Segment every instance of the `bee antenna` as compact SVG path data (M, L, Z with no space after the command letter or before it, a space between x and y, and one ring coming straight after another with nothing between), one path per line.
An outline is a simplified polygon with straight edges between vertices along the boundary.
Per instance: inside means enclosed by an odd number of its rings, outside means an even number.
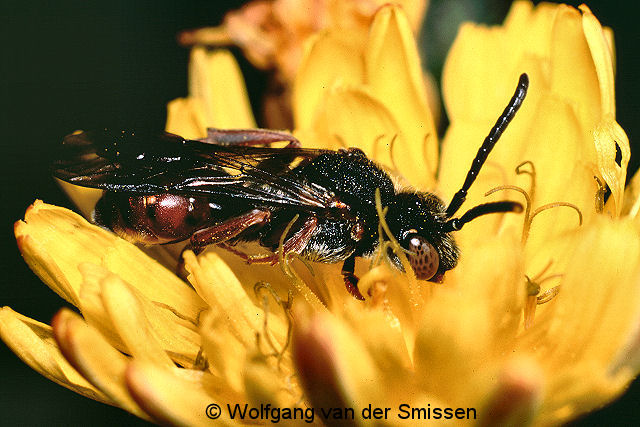
M493 213L498 213L513 212L518 213L523 211L523 207L520 203L512 201L502 201L498 202L494 202L482 204L474 207L466 212L462 217L450 219L443 224L441 231L446 232L456 231L461 229L463 225L480 216Z
M462 188L455 194L447 208L446 217L450 218L455 214L466 199L468 189L472 185L491 151L513 118L520 107L527 93L529 82L527 74L523 72L520 76L518 85L514 94L507 106L492 128L476 155L468 172Z

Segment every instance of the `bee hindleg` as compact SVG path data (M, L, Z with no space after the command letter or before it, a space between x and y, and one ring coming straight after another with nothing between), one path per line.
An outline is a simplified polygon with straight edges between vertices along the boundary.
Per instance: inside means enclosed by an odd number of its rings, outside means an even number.
M184 259L183 255L185 251L190 250L197 255L203 252L208 245L221 243L232 238L237 236L251 226L261 224L268 222L271 215L271 211L254 209L252 211L207 228L199 230L192 235L188 244L182 250L179 259L177 269L177 274L181 276L185 276Z
M287 148L297 148L301 146L300 141L292 135L288 133L264 129L227 129L207 128L207 138L200 141L220 145L238 145L242 146L263 145L268 145L277 142L288 142Z
M271 211L255 209L251 211L210 227L199 230L192 235L190 239L190 244L194 249L199 248L203 249L208 245L220 243L228 240L237 236L248 228L254 225L264 224L270 220Z
M343 264L341 273L342 273L347 291L355 298L359 300L364 300L364 298L359 290L357 286L359 279L354 273L355 269L355 256L351 255L345 260Z

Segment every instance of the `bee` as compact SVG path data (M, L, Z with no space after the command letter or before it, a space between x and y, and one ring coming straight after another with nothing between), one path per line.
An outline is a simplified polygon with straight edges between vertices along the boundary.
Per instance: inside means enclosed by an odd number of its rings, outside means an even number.
M522 104L528 89L528 76L522 73L513 97L485 139L474 159L463 183L448 205L432 193L396 188L389 174L357 148L330 150L302 148L300 142L288 133L262 129L219 130L209 128L207 139L187 140L172 134L153 135L137 132L84 132L67 136L62 144L60 158L54 162L54 176L71 184L105 190L95 207L93 221L133 242L150 245L172 243L188 240L188 246L198 253L209 245L219 245L237 254L250 263L277 263L280 255L294 253L307 260L324 263L342 262L342 272L347 290L356 298L363 299L354 270L356 257L370 257L380 244L378 229L380 220L376 206L376 190L386 211L385 219L392 234L406 252L409 263L418 279L441 282L445 272L454 268L459 260L459 251L452 234L477 217L492 213L521 212L523 205L512 201L491 202L475 206L459 217L455 216L492 149ZM263 255L249 255L235 248L237 242L256 242L270 252ZM393 263L402 270L402 265L395 254L389 253ZM287 143L283 148L270 147L275 142Z

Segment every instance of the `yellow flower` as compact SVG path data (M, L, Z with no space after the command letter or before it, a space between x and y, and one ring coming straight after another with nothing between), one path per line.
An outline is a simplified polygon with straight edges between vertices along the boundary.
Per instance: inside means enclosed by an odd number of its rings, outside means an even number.
M298 69L305 43L313 36L326 30L330 31L347 32L353 35L361 35L365 34L376 11L387 2L380 0L361 0L351 1L331 0L319 2L314 0L271 0L267 1L251 1L238 10L229 12L220 27L210 27L184 32L180 35L180 42L186 45L201 45L220 46L232 43L242 48L248 59L257 67L264 69L275 69L287 83L293 81ZM413 32L418 33L428 2L424 0L401 0L396 3L403 7L410 19Z
M269 309L264 297L271 287L247 293L230 269L216 254L210 253L198 259L192 254L187 254L186 263L194 289L133 245L88 222L71 211L37 201L25 214L25 219L16 223L15 232L19 247L26 261L49 287L80 310L82 317L66 309L59 312L49 326L23 316L5 306L0 312L0 334L7 345L31 367L54 381L88 397L122 408L144 419L183 425L208 422L206 406L216 402L241 404L252 398L268 396L277 404L293 406L300 392L294 393L294 383L285 383L286 376L270 379L271 372L292 371L290 357L275 358L272 353L283 348L288 338L286 314L283 309ZM272 278L274 271L248 273L252 283ZM287 390L293 388L287 395L290 399L279 398L280 389Z
M460 266L448 274L444 286L410 285L378 266L362 279L363 293L370 289L404 293L403 298L389 298L389 307L398 320L405 347L389 340L390 335L359 306L346 309L341 323L327 315L315 316L294 335L298 366L312 403L340 405L365 402L398 409L401 402L417 407L474 407L484 422L555 424L602 405L618 396L638 372L636 324L640 308L636 283L640 246L636 217L638 202L637 187L631 186L625 217L617 218L623 208L624 179L629 156L628 139L615 120L611 31L603 29L585 5L579 11L568 6L544 4L534 8L530 2L516 2L502 27L489 28L468 24L462 27L444 69L444 97L451 123L444 140L436 191L448 201L460 185L483 138L506 104L520 73L527 72L532 83L524 106L497 146L466 199L469 207L487 201L483 194L493 189L510 190L509 198L527 196L528 208L524 220L517 215L486 216L455 235L463 251ZM340 121L315 119L318 115L304 115L313 130L329 128L324 135L341 132ZM415 153L418 140L399 141L397 150ZM346 145L359 145L380 160L366 143L343 137ZM612 191L607 206L599 206L604 184ZM397 168L403 173L413 166L397 158ZM363 123L363 133L374 123L354 117L351 123ZM343 84L337 79L324 81L323 88ZM299 99L315 99L313 91L300 93ZM550 301L534 316L536 302ZM354 368L353 353L358 354L358 372ZM332 360L318 369L317 360ZM382 108L392 112L394 107L383 102ZM352 65L337 61L342 69ZM373 103L360 103L361 110ZM303 80L306 62L301 65Z
M222 407L219 423L231 423L226 404L308 409L315 407L315 421L322 422L320 408L354 408L354 422L364 425L367 412L385 424L405 424L409 415L469 417L484 424L558 424L613 400L639 372L640 348L635 325L640 314L640 290L636 285L640 257L638 176L623 194L629 148L627 138L615 121L611 36L587 9L517 2L502 28L463 26L446 65L443 93L452 122L444 141L441 162L437 162L437 142L408 19L398 7L386 6L376 12L366 36L353 37L331 30L315 37L305 52L294 85L295 132L306 142L326 147L357 146L418 188L432 190L448 199L459 186L479 145L508 99L519 73L527 72L532 80L528 98L473 186L466 207L484 202L483 193L501 185L511 199L525 195L530 203L525 216L496 214L473 222L455 235L463 250L459 266L447 274L443 285L417 281L412 273L402 274L378 259L368 271L366 262L357 267L364 273L359 284L366 301L356 301L346 293L337 265L312 265L313 274L300 262L247 267L236 257L213 249L198 257L187 251L185 258L191 288L136 247L93 225L67 210L36 202L16 225L16 237L26 262L53 290L80 310L82 317L63 309L49 327L5 308L0 311L0 333L6 344L39 373L77 392L159 423L198 425L208 423L213 403ZM208 67L227 54L193 51L189 100L169 111L168 128L183 135L215 120L239 128L252 117L246 105L228 117L212 97L221 89L206 78ZM240 91L242 83L228 55L218 71ZM599 182L612 190L610 199L603 207ZM552 202L564 204L557 209L539 210ZM575 208L584 223L579 228Z
M362 50L362 45L367 39L372 20L376 12L388 2L381 0L359 0L353 1L331 0L318 2L314 0L270 0L250 2L240 9L227 14L222 25L183 32L178 39L186 45L217 47L233 44L241 48L249 60L258 68L275 71L269 75L270 82L263 96L261 121L271 128L292 128L291 116L292 86L300 70L300 65L307 53L309 47L317 37L324 38L330 32L333 40L323 43L323 48L348 57L348 62L352 62L351 49ZM182 105L183 100L169 105L171 109L178 108L194 122L201 125L199 134L204 135L206 127L220 127L220 116L212 116L196 110L200 107L199 102L192 102L195 93L191 90L188 105ZM424 0L400 0L394 2L406 12L411 30L414 34L418 33L429 2ZM429 85L429 103L439 108L438 98L430 76L426 73L425 78ZM204 71L201 58L192 58L191 67L200 73ZM206 74L216 78L220 74L212 62ZM369 69L378 70L374 55L369 61ZM419 67L413 67L412 72L421 73L416 78L423 78ZM372 46L373 50L379 51L387 46ZM408 42L389 39L389 43ZM337 57L332 65L341 65ZM327 64L314 64L322 67L327 69ZM200 76L190 81L202 81ZM234 117L223 112L223 117ZM348 79L349 74L340 74ZM195 54L203 50L194 49ZM345 71L338 67L335 71ZM421 116L418 123L425 119ZM216 84L220 89L224 86Z
M203 47L192 49L189 67L189 96L171 101L168 105L168 113L166 127L167 132L179 134L185 138L196 139L206 137L206 127L229 128L256 128L244 82L240 74L239 67L232 55L226 51L207 52Z

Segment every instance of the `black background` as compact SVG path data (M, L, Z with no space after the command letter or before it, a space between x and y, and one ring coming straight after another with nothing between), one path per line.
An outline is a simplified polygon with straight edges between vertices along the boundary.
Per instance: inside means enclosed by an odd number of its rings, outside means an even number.
M167 101L187 94L186 78L188 51L176 45L175 36L179 30L220 23L225 10L238 7L243 1L190 0L181 2L165 1L74 1L64 0L56 2L3 0L1 8L0 107L1 162L2 166L0 224L3 252L0 257L0 305L8 305L19 312L48 323L52 316L64 303L35 277L21 259L13 237L13 222L22 217L27 206L37 197L51 203L71 207L69 202L52 181L48 171L52 150L64 135L74 130L105 127L143 127L160 129L164 127ZM4 423L29 425L62 424L143 423L125 412L81 397L45 379L22 363L5 346L0 344L0 419ZM640 133L640 126L633 116L638 112L637 48L638 31L632 20L633 12L622 7L622 2L591 1L589 5L601 22L615 29L617 52L617 86L618 120L632 140L632 157L638 153L633 141ZM640 396L640 385L636 381L625 396L608 407L578 421L578 426L605 423L627 424L640 416L637 400ZM254 105L258 104L265 77L239 58L248 83ZM509 2L495 0L486 2L499 15L507 10ZM632 169L637 168L638 160L632 160Z

